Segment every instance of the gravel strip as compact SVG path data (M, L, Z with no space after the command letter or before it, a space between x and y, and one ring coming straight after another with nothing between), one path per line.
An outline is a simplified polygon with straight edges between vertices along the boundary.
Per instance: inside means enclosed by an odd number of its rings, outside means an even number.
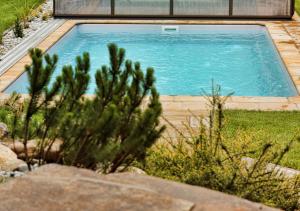
M28 23L29 27L25 29L24 30L24 37L22 38L16 38L13 32L12 28L4 32L3 40L3 44L1 45L0 46L0 60L1 62L1 57L7 53L8 51L12 49L20 43L25 39L34 33L34 32L53 20L52 13L53 8L53 4L52 0L46 0L46 2L45 3L41 5L42 11L37 11L37 17L33 17L31 21ZM47 20L43 20L43 15L46 15L44 14L49 14L49 18Z

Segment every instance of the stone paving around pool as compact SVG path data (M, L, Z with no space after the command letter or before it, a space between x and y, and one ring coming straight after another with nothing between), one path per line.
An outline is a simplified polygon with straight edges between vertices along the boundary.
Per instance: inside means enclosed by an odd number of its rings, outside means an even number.
M109 19L101 20L89 19L83 20L66 20L66 22L37 46L39 48L45 51L53 45L66 33L75 25L81 23L107 23L111 24L116 23L130 24L128 23L139 24L256 24L265 25L267 28L276 46L299 93L300 93L300 18L296 15L292 21L252 21L224 20L115 20L107 20ZM193 115L197 115L204 114L207 107L207 102L204 97L198 96L161 96L161 101L163 105L164 112L164 116L169 120L176 125L180 125L184 121L192 121L191 119ZM300 96L296 96L294 97L233 97L229 98L226 104L226 108L231 109L264 110L300 110ZM0 76L0 90L2 91L24 72L24 65L30 63L30 58L27 54L13 66ZM1 95L1 99L9 97L7 95L2 93Z

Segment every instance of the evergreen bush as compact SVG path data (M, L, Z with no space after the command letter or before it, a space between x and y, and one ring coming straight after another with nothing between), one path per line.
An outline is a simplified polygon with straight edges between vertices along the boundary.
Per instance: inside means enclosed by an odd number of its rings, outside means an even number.
M86 94L89 86L90 78L89 74L90 68L89 54L85 53L76 58L76 67L64 66L60 75L50 84L51 79L58 60L57 56L43 55L42 51L38 49L31 50L30 55L32 59L32 64L25 67L29 82L29 98L23 102L19 95L14 94L9 101L5 104L11 116L7 121L12 129L12 139L22 139L24 144L26 161L30 165L31 159L27 153L27 142L34 138L39 140L38 157L42 165L45 161L50 148L56 140L62 141L60 152L55 162L63 164L94 169L100 169L104 173L112 172L128 167L135 160L142 160L145 156L146 149L152 146L164 131L164 126L160 126L159 121L162 109L155 86L154 70L149 67L144 75L139 63L134 64L129 60L125 60L125 50L111 43L108 47L110 58L110 66L104 66L98 70L95 76L96 84L95 96L88 98Z
M14 34L16 38L23 38L24 36L23 27L20 21L19 17L17 17L15 21L14 27L13 30Z

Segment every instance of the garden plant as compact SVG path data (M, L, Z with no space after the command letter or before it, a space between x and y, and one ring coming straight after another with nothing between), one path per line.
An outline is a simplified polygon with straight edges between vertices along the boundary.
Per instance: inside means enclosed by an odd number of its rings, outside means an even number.
M161 143L150 149L144 163L139 163L138 166L142 167L148 174L185 183L193 185L201 186L239 196L248 199L252 201L259 202L286 210L299 210L300 176L289 175L280 169L279 165L284 157L290 150L294 143L299 141L299 138L291 139L286 146L279 150L270 142L265 142L265 144L255 149L249 149L247 145L252 141L246 134L240 133L232 143L228 140L224 139L223 132L225 125L224 104L227 97L220 97L220 86L215 86L212 91L211 95L207 97L210 107L209 118L204 118L198 117L199 127L192 127L186 123L184 131L177 128L169 121L169 126L173 127L177 133L176 137L165 137L165 144Z
M34 153L40 164L46 163L47 154L56 140L62 142L58 156L54 162L69 165L94 169L100 169L104 172L114 172L118 169L128 167L135 160L144 159L146 149L152 146L164 130L164 126L159 126L159 119L162 109L155 86L154 70L149 67L144 75L139 63L134 64L129 60L125 60L125 50L117 47L114 43L108 46L110 57L110 66L104 66L96 72L95 79L97 86L94 97L85 97L90 81L90 61L88 52L76 58L76 67L64 66L61 74L51 84L51 79L58 60L57 56L44 55L40 49L31 49L30 54L33 63L25 67L29 82L29 97L23 100L20 95L14 94L4 105L7 113L4 117L4 121L10 126L12 140L21 139L24 145L25 153L25 158L29 168L32 159L28 154L28 140L35 139L39 141L39 149ZM140 109L144 102L144 110ZM147 103L144 101L148 97Z

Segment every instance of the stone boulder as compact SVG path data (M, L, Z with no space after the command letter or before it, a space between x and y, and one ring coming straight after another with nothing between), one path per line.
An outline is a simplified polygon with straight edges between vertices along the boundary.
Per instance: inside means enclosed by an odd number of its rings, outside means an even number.
M13 171L21 166L26 165L25 162L17 158L17 155L9 148L1 144L0 145L0 171Z
M15 179L0 185L0 194L1 202L0 211L8 210L11 211L18 210L27 211L53 210L57 211L64 210L94 210L115 211L113 210L154 211L168 210L175 211L179 210L208 211L225 211L233 210L240 211L261 210L270 211L274 209L236 197L203 188L178 183L148 176L129 173L121 173L106 175L99 175L92 171L72 167L68 167L51 164L41 167L25 176Z
M6 138L8 136L9 132L7 125L4 123L0 122L0 139Z
M57 140L51 145L51 147L46 157L46 161L50 162L54 162L58 159L60 151L60 149L62 142L63 141ZM25 158L25 154L24 145L22 142L18 141L12 141L3 143L4 144L7 146L17 154L18 158L23 159ZM27 146L28 156L31 158L37 158L39 148L38 141L34 140L29 140L27 144ZM45 151L49 150L48 149L48 147L46 147Z
M290 178L294 177L298 175L300 175L300 171L298 170L285 167L279 165L271 164L273 163L268 163L266 166L266 171L271 172L276 172L276 175L281 177L282 176L287 177L285 178ZM252 158L246 157L245 157L241 159L243 160L241 161L245 162L247 168L249 168L253 166L256 162L257 160Z
M22 142L18 141L12 141L10 142L6 142L5 145L7 146L17 154L19 158L25 158L25 154L24 145ZM34 158L36 154L37 150L37 145L38 145L36 141L34 140L29 140L27 143L27 147L28 155L29 157Z

